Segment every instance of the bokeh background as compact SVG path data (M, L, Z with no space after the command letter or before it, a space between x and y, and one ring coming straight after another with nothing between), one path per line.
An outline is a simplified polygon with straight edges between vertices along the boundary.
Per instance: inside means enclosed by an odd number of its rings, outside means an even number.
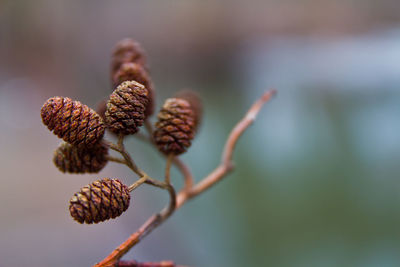
M192 167L198 180L218 164L225 138L253 101L269 88L277 88L278 94L261 112L256 122L240 139L234 159L237 169L214 188L189 203L130 252L125 258L143 261L172 260L180 264L194 266L400 266L400 1L388 0L206 1L44 1L1 0L0 5L0 204L0 266L90 266L103 258L153 213L162 208L167 200L167 194L146 186L134 192L131 208L119 219L96 225L79 225L69 217L68 200L80 187L102 177L117 177L129 184L135 178L126 167L110 163L99 175L63 175L52 165L52 154L60 141L41 124L40 107L47 98L57 95L68 96L94 107L111 92L109 77L110 52L117 41L128 36L138 40L146 50L157 93L157 107L176 91L185 88L196 90L204 100L205 112L202 127L189 152L181 157ZM154 149L134 138L128 138L127 145L137 163L153 176L161 177L165 162ZM173 184L181 185L181 176L174 170Z

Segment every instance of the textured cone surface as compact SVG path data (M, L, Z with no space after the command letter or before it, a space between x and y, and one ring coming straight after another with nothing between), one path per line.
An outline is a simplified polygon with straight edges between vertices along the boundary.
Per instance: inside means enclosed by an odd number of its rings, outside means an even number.
M176 98L180 98L185 100L188 101L192 108L194 113L195 121L195 130L197 130L201 122L203 112L203 108L201 100L199 96L196 92L189 90L179 91L175 96Z
M128 39L124 39L117 43L113 51L111 61L111 78L113 78L116 73L123 63L137 63L145 67L146 61L145 54L139 43L131 39L127 38Z
M101 140L104 134L105 128L103 120L96 112L78 101L74 101L66 97L53 97L46 101L41 110L41 115L43 123L60 138L73 145L80 147L91 147Z
M133 81L125 81L110 95L110 98L107 104L107 109L105 115L107 125L111 131L117 134L125 134L123 135L133 134L137 132L143 123L145 116L145 111L148 105L149 100L148 97L148 90L143 85Z
M153 85L151 81L150 77L147 72L140 64L134 63L123 63L115 74L113 78L113 84L115 88L123 82L132 80L144 85L148 92L149 103L146 109L145 113L146 117L152 114L154 110L154 92Z
M71 215L77 222L91 224L100 222L120 216L129 206L130 196L128 187L116 179L105 178L83 187L80 191L74 194L70 201L70 205L69 209Z
M177 155L185 152L190 145L195 133L195 114L188 101L178 98L171 98L166 100L163 107L158 115L158 120L156 123L156 129L153 136L159 150L166 154L172 154Z
M101 143L97 144L92 147L88 148L82 148L74 146L68 143L62 143L55 151L53 161L56 166L59 170L63 172L74 173L96 173L103 169L107 162L108 149L105 145Z

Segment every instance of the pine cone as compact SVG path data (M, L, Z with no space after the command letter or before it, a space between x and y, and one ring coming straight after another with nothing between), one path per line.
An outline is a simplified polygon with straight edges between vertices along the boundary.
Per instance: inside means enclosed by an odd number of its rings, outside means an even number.
M145 54L140 44L129 38L127 38L122 40L117 43L112 54L111 63L111 78L113 78L115 74L123 63L127 63L128 62L133 63L137 63L145 67L146 61Z
M71 216L79 223L85 223L89 224L96 223L120 216L123 212L127 210L129 206L130 196L128 187L120 182L119 180L115 179L104 178L104 179L96 181L84 187L71 198L69 208Z
M110 98L107 104L107 109L105 115L107 124L110 130L115 133L127 135L136 133L139 129L138 129L143 123L145 116L145 111L149 102L148 95L148 90L142 85L134 81L127 81L119 85L115 91L110 96Z
M176 98L180 98L188 101L192 108L194 112L195 120L195 130L197 130L200 124L202 117L203 112L203 108L201 100L198 94L195 92L191 90L185 90L178 92L175 96Z
M88 148L80 148L72 145L68 143L62 143L55 151L53 161L56 166L61 172L78 173L96 173L103 169L107 162L108 149L105 145L101 143L97 144L92 147Z
M166 154L171 154L177 155L185 152L190 145L195 133L195 114L189 102L183 99L177 98L171 98L166 100L163 107L158 115L158 120L155 125L156 127L153 137L159 150Z
M145 112L146 117L151 116L149 115L153 114L154 109L153 105L154 101L154 92L153 85L149 76L147 72L140 64L134 63L123 63L113 77L113 83L114 89L124 81L129 81L133 80L141 84L143 84L148 91L149 104L148 105Z
M67 97L54 97L47 100L44 104L41 110L41 115L43 123L47 126L49 130L65 141L73 145L80 147L90 147L92 146L102 139L105 129L104 123L100 116L93 110L78 101L73 101Z

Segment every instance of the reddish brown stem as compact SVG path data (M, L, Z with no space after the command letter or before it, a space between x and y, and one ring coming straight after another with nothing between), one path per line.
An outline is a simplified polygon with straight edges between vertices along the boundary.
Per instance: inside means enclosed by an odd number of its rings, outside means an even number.
M142 263L132 260L130 261L120 261L113 266L118 267L182 267L184 266L175 265L174 262L170 261L152 262L142 262Z
M242 120L238 122L231 132L227 140L224 148L222 157L220 165L212 172L208 176L204 178L197 184L187 193L189 199L190 198L194 197L203 192L221 180L227 173L233 169L232 157L233 155L234 149L239 138L243 133L255 120L257 115L261 109L264 104L269 100L276 94L275 90L265 92L262 97L256 101L248 111ZM178 208L187 200L184 198L179 200L178 201ZM178 194L178 198L180 197Z
M182 190L183 191L189 191L192 187L194 183L194 179L190 169L180 158L176 157L174 159L174 163L180 171L182 173L184 180L184 186Z
M123 243L101 262L95 265L97 267L111 267L115 265L122 256L154 229L169 217L174 211L178 209L188 200L200 194L221 180L233 168L232 157L236 144L239 138L243 133L254 121L262 106L277 92L274 90L265 92L262 97L256 101L248 111L242 120L238 122L231 132L226 142L223 153L220 165L197 184L188 190L182 190L176 197L176 199L172 200L169 206L160 213L149 218L138 231L134 233ZM169 190L172 198L171 190L174 192L173 189Z
M180 158L176 156L173 161L174 164L179 170L182 174L184 179L184 188L181 190L188 190L192 187L194 183L193 176L190 169ZM144 140L148 142L156 147L155 143L152 137L153 129L152 125L147 121L145 122L146 130L148 131L149 137ZM162 153L161 153L164 157L166 155Z

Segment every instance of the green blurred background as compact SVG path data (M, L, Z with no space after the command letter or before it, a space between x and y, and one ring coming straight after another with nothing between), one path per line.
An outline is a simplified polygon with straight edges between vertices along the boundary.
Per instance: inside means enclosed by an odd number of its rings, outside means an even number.
M81 186L103 177L117 177L129 184L134 178L127 168L111 163L98 175L63 175L52 165L52 153L60 141L41 124L40 107L47 98L57 95L68 96L94 107L111 92L109 77L110 52L117 41L128 36L138 40L146 50L157 94L157 107L177 90L190 87L201 95L205 108L203 124L189 152L181 157L192 167L198 180L218 164L225 138L253 101L269 88L276 88L279 95L264 107L256 121L239 142L234 158L236 169L221 183L185 206L129 253L125 258L143 261L172 260L180 264L194 266L400 266L400 1L368 0L227 1L43 1L1 0L0 6L0 166L2 170L0 192L0 266L90 266L104 257L167 201L167 194L146 186L134 192L131 209L118 219L97 225L79 225L69 217L68 200ZM154 149L131 137L127 142L134 158L143 169L157 177L163 174L164 161ZM174 169L173 184L181 185L179 173Z

